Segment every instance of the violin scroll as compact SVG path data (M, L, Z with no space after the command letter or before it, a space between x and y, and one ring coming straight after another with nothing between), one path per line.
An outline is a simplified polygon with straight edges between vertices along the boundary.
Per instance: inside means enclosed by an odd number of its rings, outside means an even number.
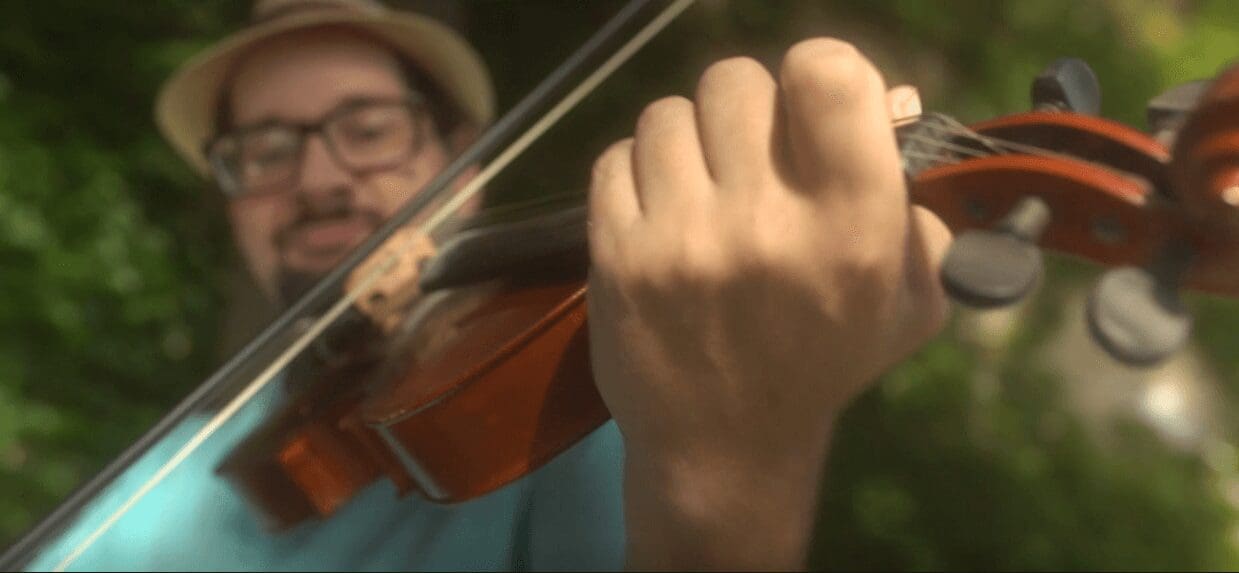
M968 229L954 241L943 263L941 279L946 290L957 301L977 308L996 308L1016 303L1031 293L1042 279L1044 268L1043 258L1037 244L1051 222L1052 212L1046 201L1033 195L1022 199L992 228ZM1068 112L1096 116L1100 111L1100 85L1094 72L1084 61L1077 58L1061 58L1048 65L1032 82L1031 95L1033 109L1044 112Z
M1209 80L1198 80L1174 86L1150 100L1146 108L1146 118L1150 131L1158 141L1168 148L1173 147L1175 138L1185 122L1196 108L1204 92L1210 85Z
M900 143L913 201L937 213L957 235L943 263L941 278L949 295L968 306L991 308L1014 303L1033 291L1042 274L1040 247L1087 259L1112 269L1105 273L1089 298L1086 316L1092 337L1118 361L1137 366L1152 366L1177 351L1188 339L1193 321L1179 295L1182 286L1213 292L1239 292L1224 268L1239 262L1239 103L1239 65L1210 82L1197 82L1166 92L1148 104L1151 135L1099 117L1100 90L1089 67L1078 59L1056 60L1032 82L1033 110L967 126L933 113L902 129Z
M1060 58L1049 65L1034 79L1031 91L1034 109L1064 111L1095 116L1100 114L1101 106L1101 90L1099 81L1096 75L1087 63L1077 58Z
M1215 266L1234 252L1239 232L1239 67L1234 67L1210 82L1194 82L1173 88L1149 103L1149 125L1160 141L1174 142L1174 152L1167 168L1171 194L1183 222L1179 236L1169 235L1157 254L1141 268L1128 267L1107 271L1090 298L1087 313L1089 328L1098 342L1115 357L1127 363L1142 366L1156 364L1186 344L1193 321L1178 293L1196 262L1207 262Z
M1217 77L1202 96L1197 108L1187 121L1177 139L1171 171L1175 188L1181 193L1186 206L1194 216L1218 231L1233 236L1239 235L1239 64Z

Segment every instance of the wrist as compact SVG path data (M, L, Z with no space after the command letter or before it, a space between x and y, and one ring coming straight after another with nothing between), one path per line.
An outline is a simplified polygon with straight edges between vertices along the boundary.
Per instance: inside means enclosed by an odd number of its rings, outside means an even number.
M804 567L814 523L828 437L820 439L821 448L806 448L793 455L720 454L704 450L680 451L629 449L625 466L626 515L629 525L630 567L642 569L676 568L681 569L800 569Z

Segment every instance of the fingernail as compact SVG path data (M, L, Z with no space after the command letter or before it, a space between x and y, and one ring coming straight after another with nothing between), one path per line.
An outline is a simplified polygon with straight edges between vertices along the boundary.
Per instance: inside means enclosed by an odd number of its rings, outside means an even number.
M919 92L914 86L902 85L891 89L888 93L888 97L891 109L892 119L896 121L915 117L921 115L922 109Z

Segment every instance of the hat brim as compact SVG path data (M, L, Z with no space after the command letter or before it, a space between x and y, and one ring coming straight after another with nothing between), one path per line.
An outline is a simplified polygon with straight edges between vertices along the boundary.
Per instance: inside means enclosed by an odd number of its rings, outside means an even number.
M214 131L223 85L238 57L260 41L295 30L328 25L345 25L367 33L386 43L427 75L460 110L468 120L478 126L487 125L493 118L495 105L493 88L487 68L478 54L455 32L434 20L411 13L394 11L356 12L335 10L296 14L253 26L220 42L192 59L166 82L157 97L155 113L157 126L174 149L202 176L209 175L209 164L202 149Z

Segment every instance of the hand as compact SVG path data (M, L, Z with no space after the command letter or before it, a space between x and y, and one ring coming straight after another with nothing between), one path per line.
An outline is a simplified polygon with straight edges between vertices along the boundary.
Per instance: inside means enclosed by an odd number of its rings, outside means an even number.
M593 265L589 281L590 338L596 384L626 439L631 515L669 502L715 524L714 503L754 496L768 503L776 488L811 492L787 503L808 506L810 525L819 471L833 420L848 402L884 371L907 356L940 330L948 307L936 273L951 233L934 214L909 204L893 131L891 104L908 105L906 89L888 95L879 73L854 47L822 38L798 44L787 53L777 82L752 59L730 59L710 67L700 80L694 102L673 96L648 106L639 119L634 138L614 144L596 162L590 196L590 240ZM629 528L637 543L666 543L640 527ZM730 517L750 518L741 507Z
M701 78L695 102L671 97L650 105L639 119L635 137L612 146L597 162L591 193L590 325L597 384L627 438L643 445L675 443L677 447L709 448L721 441L762 453L826 432L828 422L870 381L913 351L941 328L947 306L935 272L951 234L931 212L909 205L881 76L853 47L833 40L814 40L793 47L782 66L780 87L758 63L741 58L713 65Z

